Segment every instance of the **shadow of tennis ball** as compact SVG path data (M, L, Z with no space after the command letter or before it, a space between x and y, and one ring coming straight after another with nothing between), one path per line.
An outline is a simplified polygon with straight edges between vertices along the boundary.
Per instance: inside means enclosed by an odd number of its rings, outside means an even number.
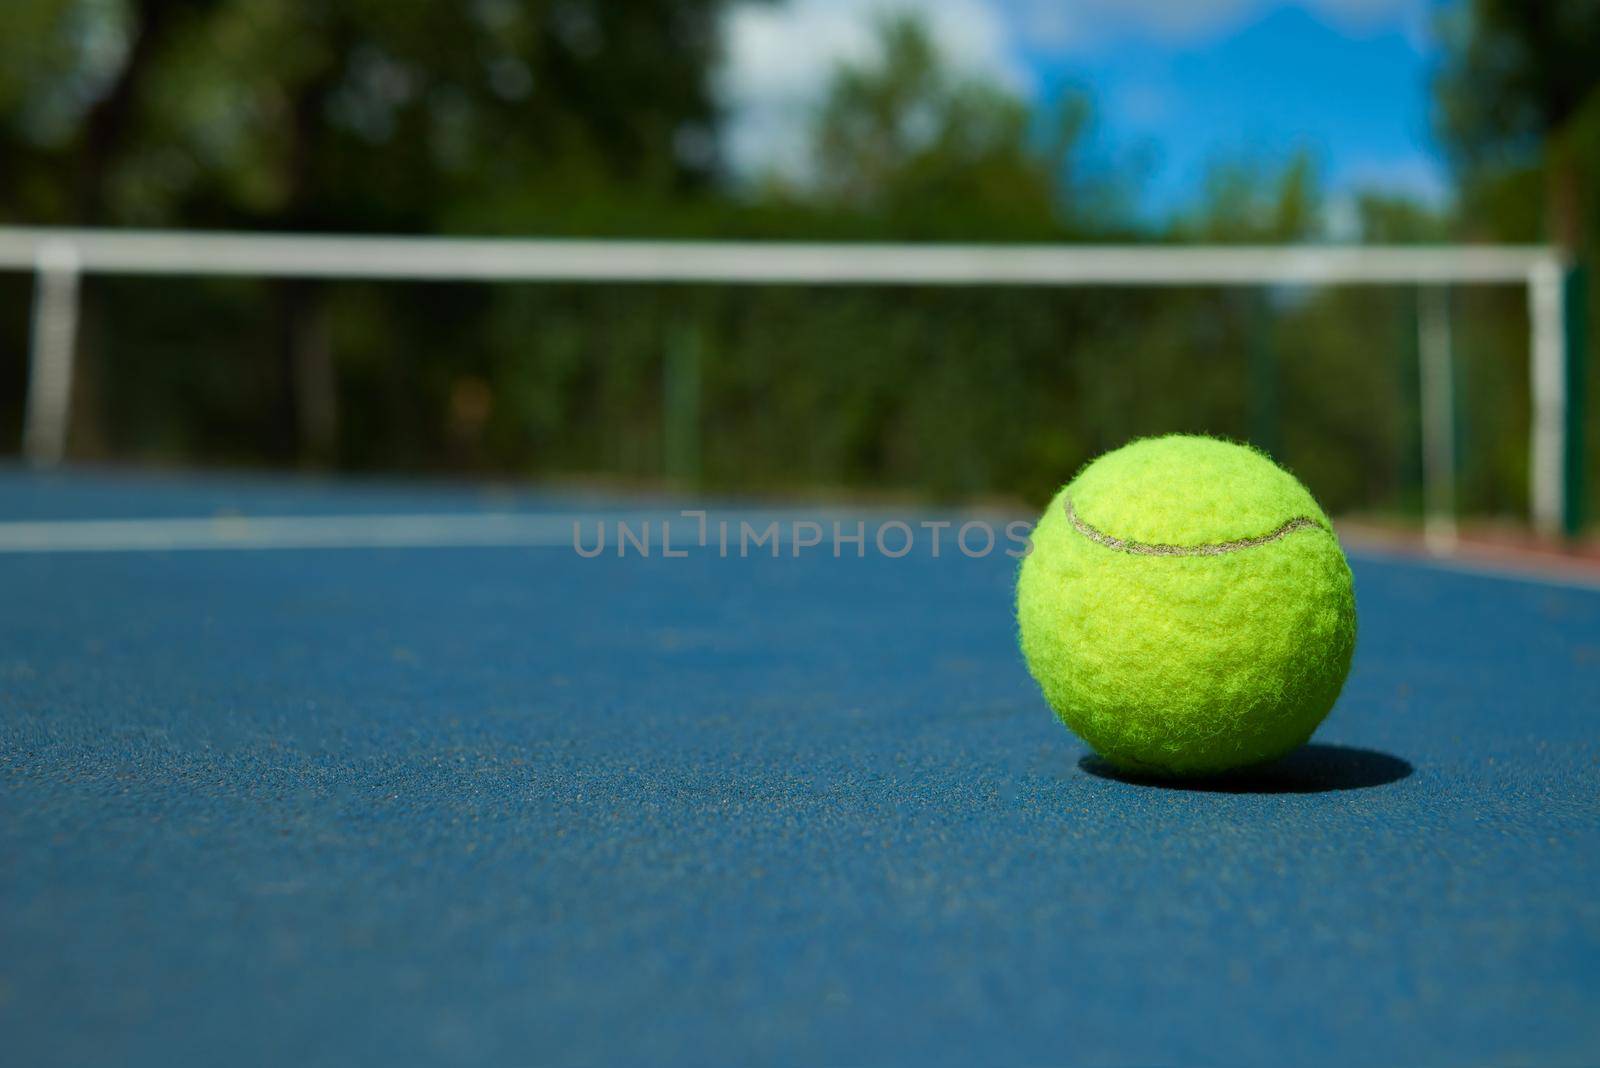
M1206 778L1151 778L1118 767L1091 752L1079 760L1080 769L1100 779L1156 788L1223 793L1313 793L1365 789L1391 784L1412 775L1414 767L1404 759L1373 749L1313 743L1302 746L1275 762Z

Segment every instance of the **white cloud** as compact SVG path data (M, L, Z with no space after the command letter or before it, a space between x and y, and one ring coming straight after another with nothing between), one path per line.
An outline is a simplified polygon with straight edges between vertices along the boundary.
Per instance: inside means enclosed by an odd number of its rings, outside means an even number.
M1355 241L1362 237L1360 199L1364 194L1373 193L1410 198L1433 210L1442 210L1449 204L1452 192L1443 168L1434 160L1424 157L1412 156L1392 159L1365 159L1352 162L1331 177L1332 190L1324 211L1327 235L1337 241Z
M1428 6L1425 0L1311 0L1310 6L1332 17L1359 25L1388 21L1395 18L1405 18Z
M1010 26L999 6L986 0L940 0L936 3L918 3L914 0L790 0L782 4L738 4L724 18L725 61L718 79L718 94L730 112L725 145L734 172L747 176L774 172L791 177L803 177L807 168L807 131L830 75L841 62L867 62L877 54L877 25L884 16L903 11L921 16L945 59L957 70L996 81L1026 96L1031 88L1030 76L1015 55Z
M1170 86L1152 82L1137 82L1116 88L1107 102L1107 113L1114 122L1138 130L1146 130L1171 120L1175 113L1175 92Z
M1442 204L1451 196L1451 187L1442 163L1433 157L1424 155L1410 155L1396 158L1361 158L1346 163L1332 178L1337 185L1356 192L1379 191L1393 195L1410 196L1434 207Z

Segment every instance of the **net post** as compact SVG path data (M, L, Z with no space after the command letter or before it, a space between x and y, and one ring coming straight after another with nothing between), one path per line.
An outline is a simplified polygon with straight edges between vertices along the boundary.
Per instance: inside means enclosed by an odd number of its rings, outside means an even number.
M1564 266L1553 254L1535 265L1529 273L1530 363L1532 410L1530 433L1530 511L1533 525L1540 533L1551 537L1561 535L1566 515L1568 405L1567 401L1568 349L1564 308Z
M1573 263L1563 274L1563 312L1566 397L1564 435L1565 450L1562 527L1565 537L1574 538L1580 536L1587 517L1587 495L1586 436L1589 276L1587 266Z
M1449 288L1443 285L1424 285L1418 289L1418 364L1421 401L1424 498L1424 539L1429 550L1440 555L1454 550L1457 539L1456 503L1455 394Z
M23 452L29 463L36 467L52 467L64 458L67 443L78 324L81 259L77 247L68 240L49 240L38 246L35 256L35 288L32 313L28 390L24 415Z

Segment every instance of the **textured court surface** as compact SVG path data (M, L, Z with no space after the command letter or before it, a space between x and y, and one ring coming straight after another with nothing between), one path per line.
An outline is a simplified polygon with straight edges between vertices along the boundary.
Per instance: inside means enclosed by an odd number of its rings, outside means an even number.
M582 559L560 547L0 554L0 1027L10 1064L753 1064L1594 1065L1600 1037L1600 592L1476 576L1368 557L1355 560L1362 630L1351 683L1315 746L1272 774L1219 791L1158 788L1104 777L1044 707L1014 650L1010 558L728 559ZM0 520L557 508L574 502L397 487L68 475L44 481L0 472Z

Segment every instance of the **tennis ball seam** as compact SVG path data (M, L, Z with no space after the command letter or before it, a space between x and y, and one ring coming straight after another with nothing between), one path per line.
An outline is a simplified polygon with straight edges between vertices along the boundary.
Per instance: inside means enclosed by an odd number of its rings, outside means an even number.
M1100 530L1078 516L1069 497L1063 496L1064 510L1069 523L1080 535L1104 547L1134 555L1169 557L1217 556L1261 546L1280 540L1301 529L1312 528L1324 529L1315 519L1304 515L1293 517L1266 534L1221 542L1191 545L1148 543L1119 538Z

